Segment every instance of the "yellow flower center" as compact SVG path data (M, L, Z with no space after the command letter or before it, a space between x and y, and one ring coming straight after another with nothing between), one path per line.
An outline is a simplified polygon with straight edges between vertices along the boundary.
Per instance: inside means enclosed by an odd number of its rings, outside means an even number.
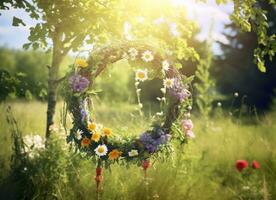
M137 72L139 73L137 74L138 78L143 79L145 78L145 73L141 72Z
M105 150L105 148L101 146L101 147L98 148L98 152L101 153L103 153Z

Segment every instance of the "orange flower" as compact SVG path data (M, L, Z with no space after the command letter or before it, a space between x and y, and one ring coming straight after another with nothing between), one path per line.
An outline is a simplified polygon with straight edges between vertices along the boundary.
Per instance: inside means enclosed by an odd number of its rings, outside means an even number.
M86 137L82 139L81 144L82 147L89 147L89 146L91 142L92 141L88 138Z
M103 134L106 136L111 136L112 134L112 130L109 128L103 128Z
M123 152L118 151L120 150L115 149L113 150L108 154L109 158L109 160L115 160L119 158L122 153Z

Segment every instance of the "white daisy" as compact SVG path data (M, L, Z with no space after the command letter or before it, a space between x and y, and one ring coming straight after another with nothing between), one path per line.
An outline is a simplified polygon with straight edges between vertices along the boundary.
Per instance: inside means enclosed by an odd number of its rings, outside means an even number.
M174 84L174 79L172 78L167 78L163 80L163 83L164 87L168 88L172 88Z
M142 82L148 79L148 73L147 69L141 70L142 69L138 69L137 71L136 69L135 79L138 81L142 81Z
M130 48L128 51L129 55L130 55L130 59L133 60L135 60L137 55L138 55L138 51L134 48Z
M144 52L143 52L142 56L142 60L146 61L144 62L149 62L153 60L154 58L153 53L151 51L147 50Z
M138 156L138 151L133 149L129 152L128 153L129 157L133 157Z
M94 150L97 155L100 156L105 156L107 154L108 150L107 146L103 144L104 145L98 145L98 147Z
M76 133L75 134L75 138L76 136L77 140L81 140L82 138L83 131L82 131L78 129Z
M162 63L162 68L163 72L165 72L169 70L170 65L168 61L166 60L165 59Z

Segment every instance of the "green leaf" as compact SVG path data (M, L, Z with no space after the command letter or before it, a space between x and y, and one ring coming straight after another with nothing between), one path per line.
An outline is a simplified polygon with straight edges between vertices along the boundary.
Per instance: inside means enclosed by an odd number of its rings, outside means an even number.
M26 26L26 25L23 21L23 20L16 17L13 17L12 27L13 26L17 26L21 25Z
M266 72L266 68L263 61L262 61L258 59L258 64L257 62L258 69L262 72Z

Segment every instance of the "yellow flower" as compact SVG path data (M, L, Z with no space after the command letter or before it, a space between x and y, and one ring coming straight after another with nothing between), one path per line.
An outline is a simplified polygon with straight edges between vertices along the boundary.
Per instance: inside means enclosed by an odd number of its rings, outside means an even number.
M98 142L100 140L101 136L99 132L96 132L92 134L91 140L96 141L94 142Z
M97 127L96 123L92 123L88 124L88 127L87 127L90 132L91 132L95 131Z
M113 150L108 154L109 158L109 160L115 160L120 157L120 156L122 152L121 152L116 149Z
M91 142L92 141L88 138L86 137L82 139L81 144L82 147L89 147L89 146Z
M78 67L84 68L88 66L88 64L86 60L78 58L77 60L76 58L75 65Z
M109 128L103 128L103 134L106 136L111 136L112 134L112 130Z

